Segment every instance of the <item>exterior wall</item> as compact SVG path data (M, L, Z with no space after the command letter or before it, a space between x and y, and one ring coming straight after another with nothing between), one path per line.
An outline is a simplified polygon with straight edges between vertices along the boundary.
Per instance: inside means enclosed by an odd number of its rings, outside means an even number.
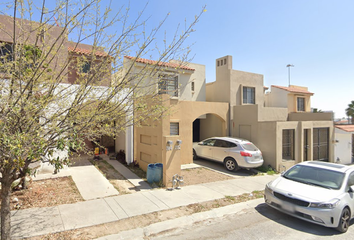
M288 107L288 92L282 89L281 89L274 87L273 87L270 92L267 93L267 101L265 102L265 106L268 107L289 108Z
M335 128L335 143L334 160L339 163L346 164L351 164L352 162L352 132L348 132Z
M180 164L193 163L192 150L193 146L192 139L192 129L193 121L202 115L211 113L219 117L221 123L221 127L223 130L222 136L226 136L226 124L228 108L228 103L213 103L194 101L180 101L172 99L167 100L169 96L165 95L166 99L165 103L167 107L171 109L171 114L155 122L146 121L143 126L135 127L134 135L135 137L134 145L135 149L135 159L139 162L139 166L146 171L149 163L164 163L164 183L167 187L167 180L170 180L174 174L180 174ZM175 136L170 136L170 122L179 122L179 135ZM167 144L167 140L173 141L173 151L166 151ZM180 150L175 149L177 140L181 140L182 142Z
M195 69L194 71L190 70L156 67L141 63L135 63L131 60L127 58L124 58L124 67L123 72L120 76L124 76L133 63L134 65L132 71L130 71L130 75L139 81L140 86L144 89L143 94L156 94L158 91L158 83L159 73L163 74L176 74L178 77L178 97L171 97L172 99L188 101L206 101L205 84L205 65L196 64L192 63L188 63L187 66ZM191 85L193 81L195 89L193 92L191 89ZM154 71L157 73L153 76L150 74L146 74ZM156 70L151 69L155 68Z
M192 63L188 63L188 67L194 68L196 70L191 74L179 74L179 98L180 100L189 101L205 101L206 99L205 84L205 65L196 64ZM194 82L194 90L193 92L191 88L192 82Z
M307 112L300 112L296 113L289 113L289 121L333 121L334 117L334 116L333 112L321 112L317 113Z
M256 145L261 151L263 156L264 162L264 166L270 166L274 167L278 164L276 163L277 155L277 141L278 137L277 132L277 124L274 120L273 122L259 122L258 125L258 136Z
M85 57L91 65L91 69L100 68L99 75L95 76L95 83L102 86L110 86L111 82L111 63L108 58L109 57L96 56L93 62L91 59L92 55L86 55L70 52L69 55L70 61L68 69L68 77L67 82L74 85L79 77L78 69L79 70L81 69L77 67L78 61L77 59ZM93 46L81 43L79 44L73 42L69 42L68 45L75 48L87 50L91 51L93 48ZM99 50L99 48L96 49Z
M225 136L225 131L223 128L225 123L217 116L212 114L207 114L206 118L200 120L200 129L202 129L202 131L200 131L200 139L203 140L207 138L213 137L216 136Z
M49 47L53 46L47 59L53 58L49 64L49 68L51 68L53 75L58 74L62 69L64 65L68 58L68 43L66 34L60 35L64 32L63 28L47 24L41 24L37 22L20 19L16 19L16 42L18 43L30 45L34 46L35 44L43 52L49 52ZM6 16L4 15L0 15L0 42L13 43L13 34L14 26L13 17ZM39 35L38 33L38 29L40 26L45 27L46 31ZM9 77L0 73L0 78L7 78ZM62 74L63 77L67 76L65 70ZM54 42L58 39L57 43ZM38 42L36 40L38 36Z
M334 143L333 145L334 134L333 121L309 121L305 122L297 121L289 121L287 122L277 122L277 128L276 149L277 147L276 155L276 165L271 167L275 168L279 171L283 171L289 168L295 164L304 161L304 157L303 153L304 149L304 129L309 129L309 136L308 161L313 160L313 128L329 128L328 157L328 162L334 162ZM295 160L282 160L282 131L285 129L295 129Z
M248 140L251 141L257 145L258 143L258 105L249 105L245 106L234 106L233 108L234 116L233 114L232 127L232 136L235 137L243 138Z
M297 98L302 97L300 98L305 98L305 111L303 112L310 112L311 110L311 95L309 94L304 94L288 92L287 90L276 88L278 87L272 87L271 91L266 94L268 96L264 99L266 99L265 104L266 107L278 107L287 108L289 113L295 112L299 112L297 110ZM306 90L307 92L307 88L298 86L291 85L291 87L295 87L302 90Z
M229 125L229 130L228 134L233 136L233 119L234 113L233 106L238 106L243 105L243 87L255 87L255 104L264 106L264 96L263 79L263 75L235 70L232 69L232 56L227 56L223 57L216 60L216 81L212 83L208 83L206 86L207 98L206 96L207 101L220 102L226 102L230 104Z

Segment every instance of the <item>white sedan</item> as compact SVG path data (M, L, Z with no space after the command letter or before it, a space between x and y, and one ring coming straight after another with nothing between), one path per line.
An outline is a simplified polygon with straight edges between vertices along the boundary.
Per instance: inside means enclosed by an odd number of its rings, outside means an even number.
M218 161L223 163L227 170L231 171L235 171L241 168L256 168L263 165L263 159L261 151L252 143L246 140L228 137L212 137L198 143L193 143L193 159L195 160L199 157L213 160Z
M297 164L284 173L278 178L266 185L264 198L266 203L273 208L298 218L314 223L328 227L332 227L341 232L346 232L354 215L354 167L338 164L314 161L310 161Z

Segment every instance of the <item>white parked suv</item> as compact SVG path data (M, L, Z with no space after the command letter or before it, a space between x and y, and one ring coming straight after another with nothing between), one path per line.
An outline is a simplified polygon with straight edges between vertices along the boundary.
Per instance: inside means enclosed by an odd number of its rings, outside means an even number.
M263 165L263 159L261 151L251 142L246 140L242 139L227 137L212 137L214 138L209 138L198 143L193 143L193 159L195 160L199 157L213 160L218 161L223 163L227 170L231 171L235 171L241 168L256 168Z

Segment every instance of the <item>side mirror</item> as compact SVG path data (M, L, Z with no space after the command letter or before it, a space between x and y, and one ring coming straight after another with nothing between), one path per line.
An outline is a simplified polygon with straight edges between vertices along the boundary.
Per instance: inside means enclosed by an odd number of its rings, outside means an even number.
M347 192L352 192L353 194L354 190L354 185L353 185L349 187L349 191Z
M203 145L203 142L199 142L198 145Z

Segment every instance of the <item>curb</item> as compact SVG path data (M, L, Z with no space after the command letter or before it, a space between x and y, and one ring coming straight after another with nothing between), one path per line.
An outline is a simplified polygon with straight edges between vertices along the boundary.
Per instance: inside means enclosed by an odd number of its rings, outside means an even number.
M264 202L263 198L258 198L260 199L256 199L223 207L213 209L205 212L195 213L191 215L152 224L148 226L142 228L138 228L120 232L121 233L106 236L95 239L98 240L105 240L128 239L134 239L136 240L141 239L164 232L175 230L189 226L196 223L208 220L213 219L221 218L229 215L242 213L244 209L250 208L254 208Z

